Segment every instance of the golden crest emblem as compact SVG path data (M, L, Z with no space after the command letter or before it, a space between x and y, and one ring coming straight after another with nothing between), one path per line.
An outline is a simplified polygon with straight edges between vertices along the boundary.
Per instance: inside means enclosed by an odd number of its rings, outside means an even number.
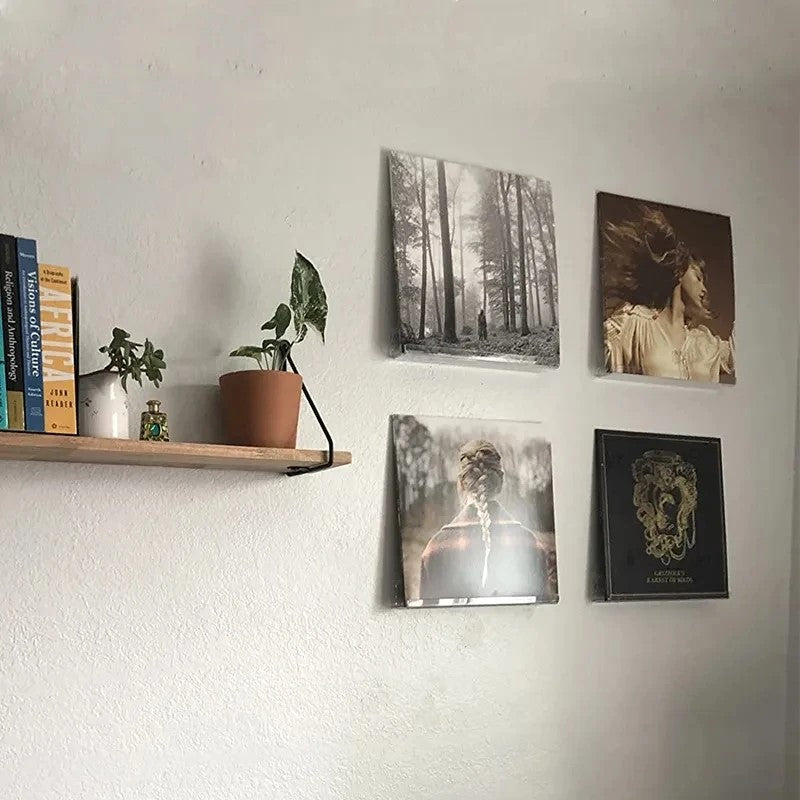
M660 560L666 567L673 561L681 561L696 543L695 514L698 500L696 468L674 452L659 450L650 450L634 461L632 468L634 480L633 502L637 512L637 517L644 527L646 553Z

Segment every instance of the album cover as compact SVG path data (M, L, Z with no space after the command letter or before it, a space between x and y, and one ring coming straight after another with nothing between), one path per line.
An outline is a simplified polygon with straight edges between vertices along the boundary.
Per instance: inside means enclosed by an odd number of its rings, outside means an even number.
M708 383L735 383L735 303L731 224L727 216L599 192L597 199L600 259L604 313L605 366L608 372Z
M714 438L597 430L596 444L605 563L606 598L610 600L630 600L728 597L725 521L720 439Z
M559 366L559 295L552 194L548 180L399 152L389 153L398 326L397 337L401 354L408 358L526 368Z
M392 417L405 594L406 606L433 606L553 603L558 601L551 453L549 442L540 424L427 417L405 415Z

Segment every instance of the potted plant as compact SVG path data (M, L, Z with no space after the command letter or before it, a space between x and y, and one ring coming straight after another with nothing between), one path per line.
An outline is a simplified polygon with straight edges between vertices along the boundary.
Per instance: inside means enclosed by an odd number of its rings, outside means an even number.
M291 280L289 304L280 303L272 317L261 326L261 331L271 331L271 338L264 339L260 346L243 346L231 351L230 357L246 357L256 361L259 368L223 374L220 379L223 419L229 444L293 449L296 445L297 429L302 386L302 377L287 370L288 358L293 347L305 338L310 327L316 329L324 340L328 307L326 295L318 272L312 263L296 251ZM286 339L285 334L293 322L294 336Z
M142 386L142 378L147 378L158 388L163 378L162 370L166 368L163 350L157 349L147 337L144 344L131 341L128 332L116 327L112 330L112 341L98 350L108 357L108 364L99 370L79 376L79 431L81 435L108 438L129 439L128 420L127 382L130 377Z

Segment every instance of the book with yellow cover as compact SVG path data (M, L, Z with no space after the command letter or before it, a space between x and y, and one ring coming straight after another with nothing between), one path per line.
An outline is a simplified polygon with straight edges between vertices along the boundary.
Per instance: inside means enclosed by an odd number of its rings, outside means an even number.
M77 434L75 365L74 359L72 293L69 268L39 264L39 288L42 346L43 380L45 408L44 430L48 433Z

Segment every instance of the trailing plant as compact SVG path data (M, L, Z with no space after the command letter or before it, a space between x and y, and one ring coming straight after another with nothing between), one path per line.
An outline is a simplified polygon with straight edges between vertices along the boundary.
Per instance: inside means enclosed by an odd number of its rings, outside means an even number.
M292 270L289 305L283 302L279 304L274 315L260 327L262 331L272 331L273 338L265 338L260 346L242 346L232 351L229 356L252 358L264 369L281 371L286 370L287 359L294 345L300 342L306 337L309 327L317 329L324 343L326 322L328 310L327 299L318 271L311 262L300 253L296 252L294 265ZM283 338L293 321L294 338Z
M157 349L147 337L144 344L131 341L128 333L120 328L114 327L112 333L112 341L98 350L108 356L109 362L102 371L114 372L120 375L121 382L123 389L127 392L127 381L130 376L141 385L144 376L158 388L163 379L162 370L166 368L163 349Z

